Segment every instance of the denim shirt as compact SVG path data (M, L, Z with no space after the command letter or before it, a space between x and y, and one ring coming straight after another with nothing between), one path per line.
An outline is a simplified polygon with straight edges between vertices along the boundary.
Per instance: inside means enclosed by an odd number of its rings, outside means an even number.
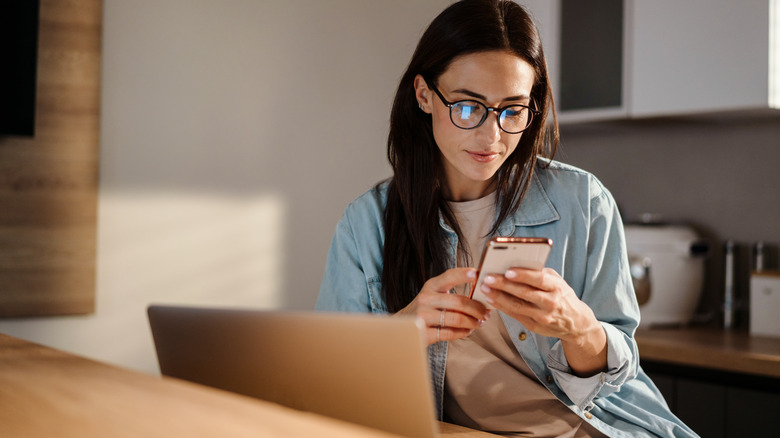
M559 339L533 333L516 320L499 312L516 349L540 382L576 414L608 436L617 437L657 436L668 437L693 437L698 436L671 413L659 391L639 366L637 346L633 336L639 321L639 312L630 276L622 223L616 204L608 190L592 175L582 170L554 161L540 159L520 208L499 225L498 234L502 236L543 237L553 239L553 245L546 266L558 272L574 290L577 296L591 308L607 334L607 370L589 377L576 377L568 364ZM381 283L384 236L383 221L387 190L386 182L363 194L349 205L336 227L316 307L328 311L387 313ZM439 420L442 416L447 343L441 342L427 347ZM440 218L449 242L449 257L453 268L456 264L457 234Z

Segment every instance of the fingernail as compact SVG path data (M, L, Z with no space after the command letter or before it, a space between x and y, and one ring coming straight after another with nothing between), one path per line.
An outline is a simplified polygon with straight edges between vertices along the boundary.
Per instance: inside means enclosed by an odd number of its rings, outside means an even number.
M472 279L476 277L476 272L475 270L471 270L467 272L467 278L468 278Z
M495 303L493 299L489 297L486 296L485 299L486 302L492 305L493 304Z
M492 293L492 289L489 287L485 285L482 285L481 288L482 292L488 294Z
M495 283L496 280L494 276L490 275L489 275L485 277L484 282L485 283L487 284L491 284Z
M505 277L510 278L515 278L517 275L515 271L509 270L505 272Z
M488 322L485 320L481 320L480 319L479 324L481 327L485 325Z

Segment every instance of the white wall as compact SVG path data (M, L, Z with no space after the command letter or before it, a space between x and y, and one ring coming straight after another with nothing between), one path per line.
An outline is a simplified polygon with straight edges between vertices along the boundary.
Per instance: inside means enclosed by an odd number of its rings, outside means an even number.
M0 320L1 332L141 371L158 372L145 314L149 302L302 309L313 309L333 228L347 203L391 172L384 156L389 110L397 83L425 26L450 0L104 0L103 78L98 249L97 312L89 316Z

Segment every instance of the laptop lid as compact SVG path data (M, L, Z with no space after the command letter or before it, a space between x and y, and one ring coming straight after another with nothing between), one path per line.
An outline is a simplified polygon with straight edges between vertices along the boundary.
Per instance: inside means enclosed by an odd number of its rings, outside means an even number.
M148 316L162 374L332 417L405 436L427 438L438 436L422 322L415 319L374 315L307 312L293 312L151 305L148 309Z

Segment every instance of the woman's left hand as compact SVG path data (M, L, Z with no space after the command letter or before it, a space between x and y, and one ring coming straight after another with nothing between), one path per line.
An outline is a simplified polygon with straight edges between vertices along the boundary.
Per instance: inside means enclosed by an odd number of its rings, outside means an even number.
M606 369L606 333L590 307L578 298L573 290L556 271L546 268L540 271L517 268L509 269L504 275L490 275L486 277L482 290L490 304L520 322L531 331L546 336L560 338L570 367L579 375L591 375Z

